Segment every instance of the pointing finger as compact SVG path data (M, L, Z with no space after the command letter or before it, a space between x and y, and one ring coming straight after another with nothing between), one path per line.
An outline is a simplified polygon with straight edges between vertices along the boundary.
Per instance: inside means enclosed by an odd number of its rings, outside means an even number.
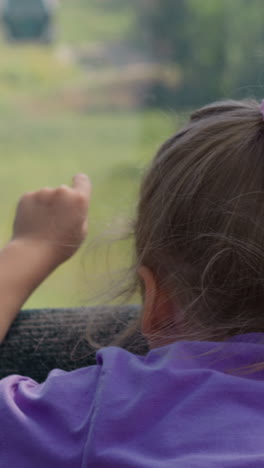
M81 174L78 174L73 177L72 188L90 197L91 191L91 183L87 175L85 174L79 173Z

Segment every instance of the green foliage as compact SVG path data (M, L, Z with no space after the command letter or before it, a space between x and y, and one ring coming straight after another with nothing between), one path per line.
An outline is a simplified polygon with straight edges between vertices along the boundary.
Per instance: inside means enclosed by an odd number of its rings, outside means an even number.
M177 0L137 0L138 11L136 33L137 41L144 43L146 50L150 50L157 61L176 62L182 68L182 80L181 85L171 91L160 93L160 105L181 107L202 105L206 102L226 97L244 97L250 94L260 98L263 94L263 85L262 74L264 50L264 31L263 27L264 13L262 0L220 0Z

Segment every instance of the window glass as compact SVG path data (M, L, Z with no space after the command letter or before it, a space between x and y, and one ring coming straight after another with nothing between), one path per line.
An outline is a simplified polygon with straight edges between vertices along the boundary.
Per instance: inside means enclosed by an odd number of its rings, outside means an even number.
M58 269L38 290L27 303L28 307L74 306L84 304L98 286L105 288L106 280L97 278L111 270L117 270L131 262L131 241L114 245L108 262L107 250L111 239L124 231L134 212L134 203L144 168L162 142L181 126L192 109L212 101L224 98L263 97L263 71L264 49L263 0L134 0L1 0L0 79L0 154L1 162L0 181L1 187L0 210L1 214L0 235L1 246L9 239L16 201L23 192L45 187L71 183L71 177L78 172L87 172L93 184L88 241L73 259ZM94 249L102 241L105 247Z

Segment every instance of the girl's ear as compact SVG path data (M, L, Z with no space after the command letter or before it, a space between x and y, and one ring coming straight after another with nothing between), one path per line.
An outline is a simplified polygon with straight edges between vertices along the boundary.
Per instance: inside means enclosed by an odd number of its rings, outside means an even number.
M161 327L164 320L169 314L171 312L170 303L163 291L159 287L155 277L153 273L147 266L142 266L138 269L138 273L144 285L144 303L142 320L141 325L141 330L143 334L147 336L149 334L157 332Z
M147 266L142 266L138 268L138 273L141 279L144 286L144 296L143 313L141 325L143 334L149 334L153 324L153 315L155 304L157 292L156 281L152 272Z

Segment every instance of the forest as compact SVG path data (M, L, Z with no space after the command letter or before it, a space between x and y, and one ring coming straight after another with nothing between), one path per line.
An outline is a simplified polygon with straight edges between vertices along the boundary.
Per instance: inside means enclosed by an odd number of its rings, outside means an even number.
M133 40L151 54L155 60L166 65L175 64L178 68L179 79L175 81L175 87L167 87L161 83L153 89L158 105L172 106L177 108L202 105L206 102L227 97L240 98L251 96L259 98L263 97L264 31L263 23L264 15L264 6L262 0L220 0L135 0L136 9L134 33Z

